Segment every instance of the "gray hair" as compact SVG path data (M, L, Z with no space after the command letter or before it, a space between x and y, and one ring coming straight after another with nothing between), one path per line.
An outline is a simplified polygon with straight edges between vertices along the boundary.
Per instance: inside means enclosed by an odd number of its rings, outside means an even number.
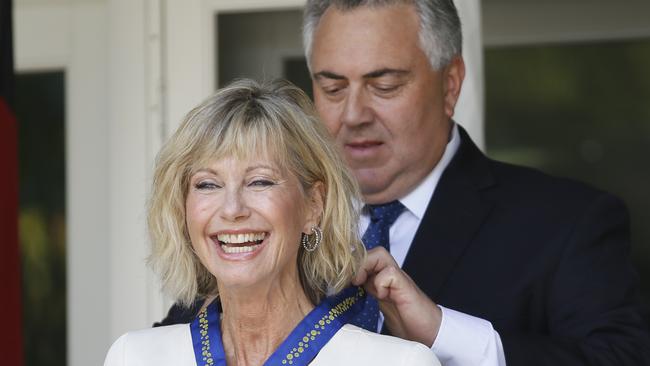
M431 65L436 71L448 65L455 56L462 55L462 36L461 25L457 10L452 0L307 0L303 15L303 45L308 65L311 70L311 60L313 39L315 31L321 18L327 9L332 6L341 11L347 11L362 6L378 7L396 4L413 4L420 20L419 42L422 50L428 58Z

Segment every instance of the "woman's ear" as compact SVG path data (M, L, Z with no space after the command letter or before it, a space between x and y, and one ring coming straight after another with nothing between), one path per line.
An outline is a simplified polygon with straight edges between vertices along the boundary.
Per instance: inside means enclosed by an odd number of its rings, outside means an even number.
M325 187L322 182L318 181L311 187L307 193L307 220L305 223L305 228L302 229L304 233L310 234L312 227L319 226L322 218L323 214L325 195Z

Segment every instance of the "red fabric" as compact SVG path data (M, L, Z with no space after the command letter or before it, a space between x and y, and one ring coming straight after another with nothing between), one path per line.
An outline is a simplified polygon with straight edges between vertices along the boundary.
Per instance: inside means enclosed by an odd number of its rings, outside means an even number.
M5 365L20 366L24 364L22 330L22 316L19 245L18 232L18 164L17 135L17 125L13 113L1 95L0 98L0 280L2 284L0 303L0 312L3 316L3 330L0 334L0 364Z

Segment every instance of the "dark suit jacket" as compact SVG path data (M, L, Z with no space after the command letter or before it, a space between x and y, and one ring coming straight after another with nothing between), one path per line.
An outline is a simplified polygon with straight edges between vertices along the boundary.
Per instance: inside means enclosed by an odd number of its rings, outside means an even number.
M636 300L636 276L630 261L629 223L626 209L620 200L606 193L569 180L554 178L534 170L493 161L485 157L461 127L461 145L440 180L402 267L429 297L440 305L491 321L502 339L507 365L650 365L650 337ZM186 322L191 318L180 318L179 309L172 308L166 322Z

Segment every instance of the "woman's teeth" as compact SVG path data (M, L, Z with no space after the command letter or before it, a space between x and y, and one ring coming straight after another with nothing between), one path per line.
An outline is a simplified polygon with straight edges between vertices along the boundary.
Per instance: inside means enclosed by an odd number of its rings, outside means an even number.
M246 253L254 251L258 246L259 248L259 244L255 244L257 245L247 246L238 246L232 247L227 245L223 245L221 246L224 252L228 254L241 253Z
M219 241L228 244L240 244L250 242L262 241L265 236L265 232L259 233L252 233L230 234L218 234L217 237Z
M264 239L266 234L262 232L263 233L253 233L231 234L218 234L217 238L224 252L228 254L254 252Z

